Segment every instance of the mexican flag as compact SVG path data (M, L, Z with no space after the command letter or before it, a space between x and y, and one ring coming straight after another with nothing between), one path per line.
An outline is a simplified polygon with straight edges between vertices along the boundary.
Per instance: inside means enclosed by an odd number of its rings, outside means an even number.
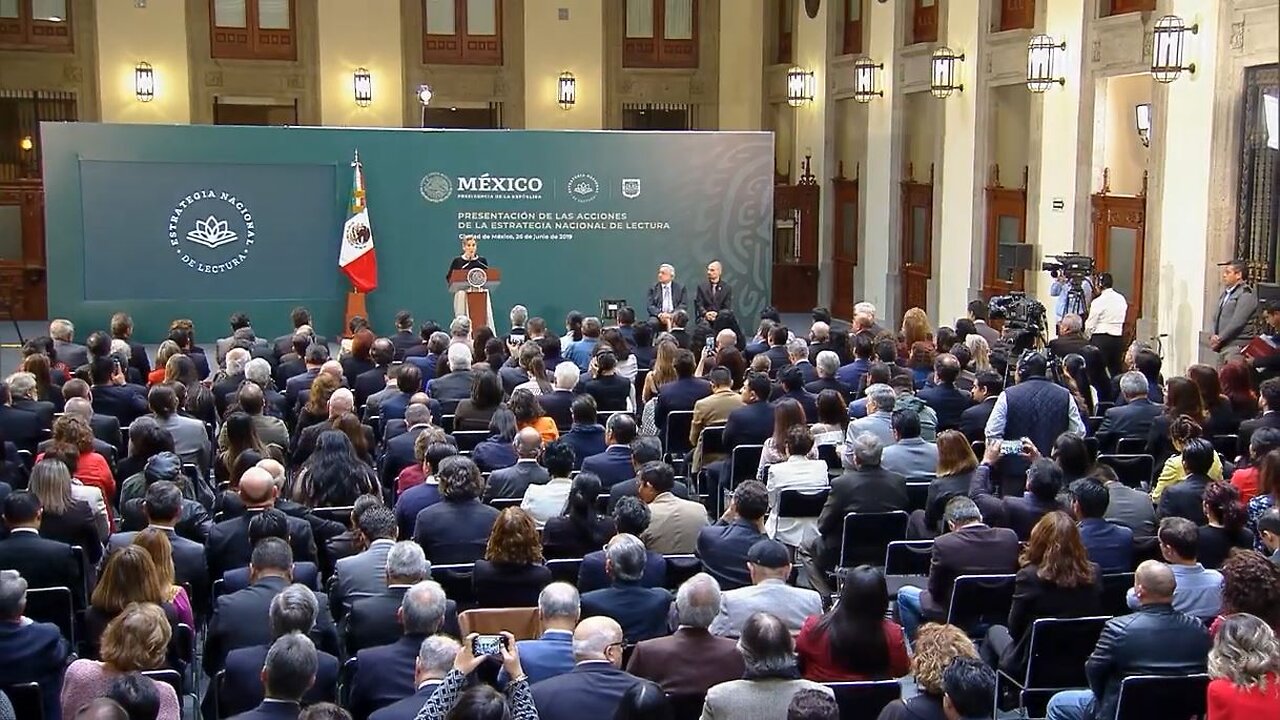
M353 171L353 181L347 218L342 230L341 249L338 263L341 269L347 276L357 292L369 292L377 288L377 265L366 199L365 185L362 168L357 152L352 163Z

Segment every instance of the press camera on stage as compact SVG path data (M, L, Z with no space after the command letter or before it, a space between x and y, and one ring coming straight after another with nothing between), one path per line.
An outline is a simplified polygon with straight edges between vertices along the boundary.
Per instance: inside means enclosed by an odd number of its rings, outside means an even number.
M1016 352L1021 352L1034 347L1047 331L1045 306L1023 292L1013 292L1007 295L993 296L988 302L988 307L991 318L1004 320L1004 335L1011 348Z
M1056 262L1046 261L1042 263L1042 271L1050 272L1055 278L1059 274L1072 281L1079 281L1092 276L1095 272L1095 263L1094 258L1074 252L1068 252L1057 255L1048 256Z

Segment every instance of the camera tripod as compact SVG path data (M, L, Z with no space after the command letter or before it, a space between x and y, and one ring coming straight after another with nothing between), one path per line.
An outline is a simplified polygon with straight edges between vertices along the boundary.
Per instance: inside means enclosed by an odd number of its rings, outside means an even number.
M1067 285L1065 306L1062 315L1075 314L1083 319L1087 312L1087 307L1083 285L1083 278L1075 277L1066 278Z

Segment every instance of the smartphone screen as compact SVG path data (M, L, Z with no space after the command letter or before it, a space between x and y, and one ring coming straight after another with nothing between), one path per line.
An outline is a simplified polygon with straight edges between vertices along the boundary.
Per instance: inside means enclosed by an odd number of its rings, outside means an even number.
M501 654L504 638L500 635L478 635L473 639L472 648L472 654L477 657L481 655L490 655L497 656Z

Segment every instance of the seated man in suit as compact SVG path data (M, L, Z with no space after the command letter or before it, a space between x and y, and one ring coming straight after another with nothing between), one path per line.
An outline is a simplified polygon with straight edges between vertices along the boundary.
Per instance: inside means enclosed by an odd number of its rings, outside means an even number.
M58 362L63 364L72 372L89 361L88 349L83 345L78 344L73 341L75 329L71 321L59 318L51 321L49 328L49 335L53 340L53 348Z
M541 590L538 600L538 612L543 633L539 638L517 641L517 648L521 664L531 684L573 671L575 665L572 640L574 629L579 621L581 613L579 592L574 586L563 582L553 582Z
M639 679L621 669L624 632L617 622L607 617L589 617L577 625L572 636L573 657L575 662L573 670L538 683L530 689L541 720L578 720L584 718L610 718L615 716L624 695Z
M673 492L675 480L671 466L661 462L652 462L640 468L638 475L638 495L649 507L651 517L649 526L642 537L646 545L655 551L665 554L688 554L695 551L699 532L708 522L706 508L701 503L677 498Z
M1001 453L999 441L987 444L982 462L974 472L970 484L969 495L977 505L984 518L993 526L1011 528L1022 541L1028 539L1035 525L1043 515L1056 510L1070 511L1056 499L1063 484L1063 471L1054 461L1041 457L1033 443L1024 439L1022 445L1022 455L1031 463L1026 471L1025 495L997 497L992 487L992 469L999 460Z
M250 469L243 474L238 490L238 498L243 505L245 513L215 524L210 530L206 547L206 555L210 576L215 579L221 577L227 570L248 565L253 549L249 537L248 529L251 518L264 511L275 507L280 490L271 474L260 466ZM317 562L317 551L312 527L308 520L286 513L290 548L298 561Z
M697 472L706 463L722 459L723 453L708 455L704 453L701 435L703 430L709 427L725 424L732 412L744 405L741 395L732 389L733 379L728 368L723 366L712 369L708 375L712 390L711 394L695 402L689 436L689 443L694 448L692 460L692 471Z
M926 590L911 586L902 587L897 594L898 616L908 638L914 638L921 621L945 622L955 578L968 574L1012 574L1018 569L1020 548L1017 534L1006 528L993 528L986 525L975 501L963 496L956 496L947 503L943 516L949 531L935 540Z
M1103 453L1113 452L1117 441L1121 438L1130 437L1146 438L1154 420L1164 412L1163 406L1152 402L1148 399L1148 380L1141 372L1130 371L1120 377L1120 391L1125 399L1125 403L1109 409L1105 412L1103 420L1095 434L1099 443L1099 451Z
M803 371L800 367L788 366L777 373L778 385L771 397L775 404L780 400L787 398L795 400L801 407L804 413L805 420L810 423L818 422L817 413L816 396L806 390Z
M5 686L36 681L41 687L43 712L46 718L60 718L60 693L63 672L71 649L55 624L33 622L24 615L27 603L27 581L15 569L0 570L0 685Z
M909 503L904 477L881 467L881 459L884 448L873 433L863 433L854 438L852 452L853 465L840 476L831 481L831 490L817 520L818 537L808 552L811 559L816 560L816 572L810 571L811 581L814 577L826 584L825 575L834 571L839 562L843 537L844 517L850 513L879 513L908 509Z
M664 263L659 268L657 274L657 283L649 289L646 304L647 310L651 323L655 323L662 329L670 329L672 317L676 311L683 310L687 312L688 306L685 287L675 281L675 269L672 265Z
M769 329L768 340L768 348L763 354L770 360L769 375L775 379L779 372L790 364L790 355L787 349L787 344L791 337L790 331L784 326L780 324L775 324Z
M602 488L607 489L634 476L630 445L636 439L638 432L635 417L622 413L614 413L607 421L605 437L607 445L604 452L583 459L581 471L596 474L601 480Z
M676 595L676 615L678 626L673 635L643 641L636 646L627 665L628 672L657 683L668 696L704 695L713 685L741 678L745 670L742 657L734 640L710 634L708 629L720 612L722 598L721 589L709 574L700 573L681 584Z
M95 437L117 448L117 457L124 457L127 449L124 443L119 420L113 416L101 414L94 411L89 421ZM64 405L71 399L78 398L88 400L92 409L92 393L88 383L78 378L72 378L62 385L62 394Z
M360 373L356 378L352 388L356 401L356 406L363 406L367 400L369 396L385 388L387 372L396 353L396 349L388 338L378 338L373 343L370 349L370 358L374 364L373 368Z
M1108 522L1105 518L1110 499L1108 488L1095 478L1084 478L1072 482L1069 487L1073 514L1077 518L1081 540L1091 561L1098 564L1103 573L1128 573L1133 566L1134 535L1132 530L1120 524Z
M846 387L835 378L840 368L838 355L833 350L823 350L814 355L814 365L818 378L806 384L804 389L809 393L816 396L824 390L832 390L847 400L850 394Z
M663 456L661 443L657 437L644 435L636 438L630 445L633 474L632 478L623 482L616 483L609 488L609 496L607 510L611 515L619 500L625 497L633 497L638 498L639 481L635 477L643 466L650 462L660 461ZM689 488L684 482L676 481L671 492L677 497L683 499L689 499Z
M124 375L118 365L108 358L97 358L90 364L90 376L92 383L92 402L95 413L116 417L122 427L126 426L138 417L148 412L146 389L139 385L127 383ZM18 438L12 438L16 443Z
M384 428L389 421L405 419L408 405L414 402L416 397L429 406L434 402L433 414L438 412L443 415L443 406L422 393L422 373L415 365L402 365L396 376L396 385L398 392L389 395L380 402L379 410Z
M283 389L288 379L307 371L307 365L305 359L306 350L312 343L312 336L308 333L296 333L282 338L285 343L286 352L279 355L272 373L276 386Z
M763 483L749 479L735 488L728 508L715 524L704 527L699 531L695 554L701 559L704 572L716 580L719 588L727 591L750 585L751 579L746 560L750 548L764 537L763 530L769 507L768 491Z
M582 614L587 617L602 615L613 618L621 625L628 642L635 642L668 634L667 614L672 598L666 589L644 587L641 583L648 555L644 543L636 536L623 533L611 538L605 548L607 572L612 582L610 587L583 593L581 597Z
M1107 488L1109 498L1104 520L1129 528L1140 547L1145 544L1152 544L1156 529L1155 511L1148 494L1139 488L1131 488L1120 482L1114 470L1108 466L1099 464L1090 472L1090 477L1099 481Z
M254 548L251 566L251 585L245 589L217 598L206 634L203 663L204 668L211 676L223 667L227 653L238 648L262 645L270 642L269 611L272 599L292 583L293 555L286 542L278 538L269 537L260 540ZM338 639L326 598L319 594L316 621L312 633L321 649L335 656L339 654Z
M961 413L959 429L970 442L985 442L985 428L999 396L1003 389L1003 379L997 372L985 371L977 374L973 389L970 394L972 404Z
M1184 443L1181 455L1182 464L1187 476L1184 479L1166 487L1160 495L1157 511L1158 518L1175 517L1186 518L1196 525L1205 525L1207 521L1203 507L1203 498L1206 487L1212 480L1208 474L1218 457L1210 441L1203 438L1192 438Z
M572 409L573 403L580 398L588 396L574 394L574 390L581 377L576 365L562 362L555 366L553 387L551 393L545 393L539 397L539 402L547 416L552 418L562 431L578 421L573 418ZM528 379L528 375L521 369L522 382ZM529 345L533 351L537 349L536 345Z
M412 695L379 709L369 716L369 720L415 720L431 696L440 685L445 676L453 669L456 658L461 648L460 643L452 637L444 634L430 636L423 640L414 664L414 685L416 690ZM522 652L520 659L523 666L527 663Z
M567 430L561 429L560 440L568 445L573 449L575 461L574 470L580 469L585 458L604 452L607 446L605 438L605 428L597 423L597 407L594 398L588 394L572 396L570 411L572 422ZM540 401L544 401L549 396L545 394L540 397ZM545 402L541 402L545 412L546 408Z
M415 662L424 640L441 631L448 603L443 588L435 581L425 580L414 585L405 592L399 612L403 633L399 639L389 644L363 649L356 653L357 669L352 680L348 707L355 717L366 717L373 711L413 695L417 686L415 679Z
M739 637L744 623L754 613L767 612L778 617L793 634L798 633L807 617L822 614L822 600L816 591L787 585L787 580L791 571L791 556L786 546L779 541L765 538L755 543L748 552L746 561L752 582L750 586L728 591L722 594L720 611L710 626L710 631L713 635L735 638Z
M271 644L260 671L265 697L256 708L235 716L236 720L283 720L299 717L301 704L308 691L317 680L319 658L316 646L308 636L298 633L290 633L280 637Z
M618 534L629 534L638 538L643 535L650 522L649 507L637 497L624 497L619 500L611 513ZM607 564L606 551L598 550L585 555L579 569L577 588L582 593L609 587L610 579L606 569ZM666 584L667 562L663 554L647 549L644 565L639 583L642 587L661 588Z
M934 369L936 384L919 391L916 395L937 413L937 430L960 428L963 412L968 409L972 403L970 395L956 388L956 382L962 369L956 357L949 353L942 353L935 358Z
M1083 347L1089 344L1089 340L1085 336L1083 332L1083 321L1081 317L1073 312L1063 316L1057 327L1058 336L1047 345L1057 358L1065 358L1068 354L1079 353Z
M337 560L330 584L330 600L336 614L341 617L354 600L353 595L373 595L385 590L388 582L386 570L389 552L396 543L397 533L396 517L392 509L381 505L369 508L362 513L357 524L357 542L364 550L358 554Z
M290 634L307 635L315 625L319 611L317 596L310 588L300 584L293 584L286 587L271 600L268 613L269 640L259 645L237 648L228 653L225 662L225 673L218 695L220 718L248 711L261 703L264 697L263 668L272 645L278 639ZM338 658L324 651L317 651L317 664L314 683L306 690L302 699L305 704L336 701L339 664Z
M771 381L765 373L749 373L746 378L742 392L745 405L731 412L727 419L723 436L725 448L734 448L740 445L761 444L773 434L774 416L774 409L769 400L772 389ZM719 478L719 487L727 490L731 483L729 460L712 462L705 468L705 472Z
M1240 447L1248 448L1253 433L1258 429L1264 427L1280 428L1280 377L1274 377L1261 383L1259 390L1259 406L1262 413L1259 417L1242 422L1239 429Z
M733 309L732 288L722 282L722 264L717 260L707 264L707 281L698 284L695 295L695 325L705 334L717 333L726 329L737 331L738 325Z
M702 378L693 377L697 365L693 353L687 350L677 350L674 363L677 379L667 383L659 389L655 410L655 421L661 435L665 430L667 416L673 411L691 411L697 401L710 395L712 391L710 383Z
M549 473L539 462L543 447L542 438L538 430L532 427L526 427L519 431L512 444L518 458L515 465L493 471L490 475L484 493L484 501L488 502L496 498L522 498L530 485L545 485L550 479Z
M792 337L785 345L787 356L787 364L777 372L780 376L782 371L791 368L799 370L803 386L817 379L817 372L809 358L809 344L801 337Z
M198 606L202 606L208 592L209 578L204 545L179 535L175 528L182 516L184 504L181 491L175 483L159 479L148 486L142 505L148 526L165 532L170 542L176 584L188 585ZM133 544L137 531L115 533L109 539L103 561L104 566L111 555L123 548Z
M893 411L891 418L893 432L896 442L884 448L881 457L881 465L885 471L912 478L931 477L936 473L938 456L937 446L921 438L921 424L919 415L913 410L906 408Z
M471 371L472 359L470 346L462 343L453 343L447 348L447 360L449 372L433 379L427 385L426 391L430 397L440 402L443 413L451 414L461 400L469 398L473 380Z
M16 491L9 494L3 501L4 526L8 528L8 536L0 540L0 569L18 571L32 588L68 587L71 591L73 606L78 609L85 608L87 599L84 590L84 580L79 563L70 545L41 537L39 531L43 517L43 510L39 497L28 491Z
M291 414L295 412L299 403L299 395L302 391L310 389L312 383L319 374L323 365L329 360L329 352L327 346L313 343L307 347L304 356L306 370L300 374L287 378L284 387L284 395L287 408Z
M342 635L346 652L351 656L365 648L387 645L395 642L402 636L402 623L400 611L406 594L411 587L431 577L431 567L421 547L412 541L401 541L394 544L385 556L386 588L377 594L354 597L349 611L343 620ZM447 600L442 631L455 637L461 637L457 617L456 601Z

